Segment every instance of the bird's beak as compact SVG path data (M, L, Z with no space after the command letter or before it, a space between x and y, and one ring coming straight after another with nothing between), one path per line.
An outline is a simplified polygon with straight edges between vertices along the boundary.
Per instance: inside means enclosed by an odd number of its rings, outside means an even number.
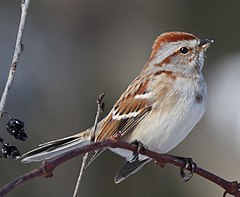
M214 41L215 40L209 39L200 39L200 42L198 46L200 50L201 50L205 51Z

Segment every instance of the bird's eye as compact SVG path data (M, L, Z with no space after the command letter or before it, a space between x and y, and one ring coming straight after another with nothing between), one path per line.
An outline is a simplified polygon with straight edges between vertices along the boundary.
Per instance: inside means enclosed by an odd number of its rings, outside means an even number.
M180 52L184 54L188 53L188 51L189 51L187 47L181 47L180 50Z

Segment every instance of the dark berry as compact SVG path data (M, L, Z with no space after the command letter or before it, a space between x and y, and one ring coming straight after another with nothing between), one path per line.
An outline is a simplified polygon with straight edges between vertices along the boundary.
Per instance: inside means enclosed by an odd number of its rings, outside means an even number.
M0 158L5 157L3 158L7 158L11 156L13 159L17 159L20 158L20 153L18 149L12 144L10 143L6 143L5 145L4 143L0 149Z
M24 127L25 123L18 119L11 118L8 122L6 126L8 132L17 139L23 141L25 141L27 139L27 135L24 131Z

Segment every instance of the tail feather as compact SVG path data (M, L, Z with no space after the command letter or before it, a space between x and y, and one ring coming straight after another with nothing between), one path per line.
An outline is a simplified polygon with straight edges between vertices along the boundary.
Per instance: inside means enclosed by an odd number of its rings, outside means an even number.
M124 164L123 166L116 175L114 179L115 183L117 184L121 182L130 176L134 174L143 168L144 165L151 161L151 159L147 158L148 159L141 160L135 159L137 160L129 161L127 160Z
M78 137L76 136L70 136L65 138L64 138L51 141L43 143L44 144L39 144L39 147L43 147L52 146L61 145L72 141L76 139L78 139Z
M37 162L51 159L57 157L74 149L88 144L90 143L90 137L87 137L86 132L83 132L83 134L77 135L72 136L52 141L42 144L39 145L39 147L24 154L21 161L22 163L26 163Z

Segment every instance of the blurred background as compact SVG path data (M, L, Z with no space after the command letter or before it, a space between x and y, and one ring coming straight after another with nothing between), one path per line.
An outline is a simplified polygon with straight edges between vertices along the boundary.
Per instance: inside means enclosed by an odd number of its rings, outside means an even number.
M240 28L239 24L240 16L240 1L236 0L228 1L218 0L206 1L153 0L145 1L136 0L122 1L112 0L52 1L43 0L31 2L24 37L24 51L20 58L15 79L7 104L6 109L11 115L24 121L29 138L25 143L17 142L5 132L6 117L0 121L0 136L6 140L14 143L23 153L44 142L76 133L93 125L96 109L95 101L100 92L105 92L106 109L105 114L109 111L116 100L129 84L138 74L147 60L151 51L152 44L156 37L163 32L176 30L190 32L202 38L213 38L215 42L208 51L204 72L209 92L209 100L207 110L204 117L187 138L173 150L171 154L192 157L198 165L229 180L240 180L240 104L240 62ZM209 196L213 197L221 196L224 191L219 187L196 175L189 182L185 183L180 178L178 168L168 165L164 168L160 168L151 163L140 172L118 185L113 182L113 178L125 160L107 151L91 165L85 173L80 190L80 196L161 196L165 197L180 196ZM38 178L31 181L10 193L8 197L33 196L54 196L63 197L72 195L80 167L81 161L80 157L66 163L54 171L54 177L48 179ZM14 49L15 44L20 12L19 0L0 0L0 87L1 93L5 85ZM14 178L40 165L41 164L22 164L11 159L0 159L0 183L1 187Z

